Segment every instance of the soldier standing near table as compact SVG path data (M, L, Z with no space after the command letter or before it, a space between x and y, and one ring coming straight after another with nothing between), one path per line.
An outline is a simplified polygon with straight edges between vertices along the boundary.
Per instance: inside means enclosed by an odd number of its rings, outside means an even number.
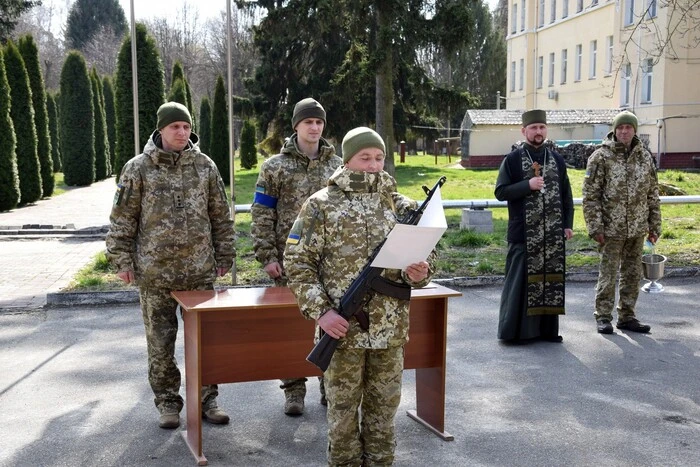
M170 101L158 109L157 129L151 136L142 153L128 161L122 170L110 218L111 224L106 240L107 255L117 269L119 277L128 284L134 282L139 286L140 299L147 340L149 382L155 396L154 402L160 414L159 424L161 428L172 429L179 426L183 400L179 392L182 377L175 358L175 344L178 330L177 303L170 295L170 291L212 289L216 277L224 275L231 267L235 258L234 231L223 182L214 162L199 150L197 135L191 132L191 118L186 106ZM217 404L218 387L214 384L202 387L202 410L204 419L215 424L227 424L230 418Z
M285 286L287 281L283 263L283 257L286 239L304 201L315 192L325 187L329 178L338 167L342 165L342 159L335 154L335 148L322 136L326 123L326 113L322 105L312 98L304 98L295 105L292 120L292 126L295 133L287 141L279 154L267 159L261 166L256 185L256 190L251 211L252 216L251 231L256 259L262 264L264 270L277 286ZM288 415L302 415L304 408L304 400L306 392L305 378L282 380L281 388L285 390L285 401L284 412ZM321 403L326 406L326 401L322 378L320 378L321 394Z
M583 185L583 212L589 234L599 245L600 259L599 275L596 292L594 316L599 334L613 334L612 313L615 303L615 290L619 273L619 298L617 306L617 328L634 332L647 333L651 327L638 321L634 311L639 292L639 282L642 276L642 265L641 261L645 235L652 244L657 241L661 233L661 215L656 166L653 158L636 135L638 124L637 116L628 111L622 111L613 119L613 131L608 134L601 147L589 157Z

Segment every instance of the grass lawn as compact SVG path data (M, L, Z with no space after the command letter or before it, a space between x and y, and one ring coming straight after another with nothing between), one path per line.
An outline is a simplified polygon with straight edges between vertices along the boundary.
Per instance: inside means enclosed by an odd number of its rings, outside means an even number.
M439 244L438 278L502 274L504 269L507 246L506 238L507 208L492 208L494 234L481 234L459 229L462 209L446 209L448 229ZM443 199L450 200L479 199L494 199L493 189L497 175L497 169L475 170L460 168L455 157L450 164L443 155L436 164L433 156L407 156L403 165L396 156L396 177L400 192L417 200L424 199L422 185L433 186L440 176L447 176L447 181L441 190ZM700 204L674 205L662 205L663 231L655 251L668 257L667 267L689 266L700 264L700 232L698 225ZM251 214L239 213L235 217L237 254L236 269L237 284L270 284L253 255L250 233ZM588 237L580 206L576 206L573 239L567 242L567 270L572 271L597 271L598 259L596 244ZM87 266L75 277L70 289L76 290L124 288L122 284L110 269L103 254L98 254L93 263ZM258 169L243 170L237 160L235 171L236 204L251 204ZM682 189L689 195L700 195L700 174L677 171L663 171L658 174L660 182L670 184ZM574 198L580 198L584 170L569 169ZM221 284L232 284L231 273L220 279Z

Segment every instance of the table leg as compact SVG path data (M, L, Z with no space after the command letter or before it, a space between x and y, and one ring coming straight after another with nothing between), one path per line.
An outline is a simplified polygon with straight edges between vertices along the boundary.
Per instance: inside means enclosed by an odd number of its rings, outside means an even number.
M185 389L186 429L182 433L184 440L195 458L197 465L207 465L208 462L202 451L202 424L201 401L201 352L201 317L199 313L184 311L183 316L185 331L185 370L186 374Z

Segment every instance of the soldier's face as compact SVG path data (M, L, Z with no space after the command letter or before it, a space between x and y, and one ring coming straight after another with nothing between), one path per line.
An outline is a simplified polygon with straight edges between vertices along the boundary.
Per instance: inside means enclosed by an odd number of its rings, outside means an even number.
M629 124L621 124L616 127L615 132L615 136L618 141L629 147L635 134L635 131L633 126Z
M345 165L346 168L356 171L375 173L382 171L384 166L385 158L384 152L378 148L365 148L356 153Z
M521 127L521 132L525 138L528 144L532 145L534 147L538 147L542 145L547 136L547 128L546 124L540 123L534 123L522 128Z
M313 144L318 143L322 135L324 128L324 120L317 118L307 118L298 123L295 129L298 136L298 140L310 145Z
M191 132L191 126L189 123L182 121L177 121L166 126L160 130L162 141L163 150L178 152L185 148L190 138Z

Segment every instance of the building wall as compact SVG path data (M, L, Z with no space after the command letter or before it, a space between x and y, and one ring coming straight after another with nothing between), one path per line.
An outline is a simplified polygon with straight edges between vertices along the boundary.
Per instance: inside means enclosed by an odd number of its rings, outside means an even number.
M645 18L641 27L636 24L648 5L648 0L634 0L634 15L629 15L631 0L543 0L511 0L509 4L508 67L506 109L570 109L625 108L634 112L639 118L638 134L649 141L650 149L661 154L662 168L665 160L675 165L682 164L693 167L693 156L700 154L700 89L697 82L700 71L700 48L689 45L685 37L673 36L673 50L678 56L672 57L655 49L660 40L657 34L665 35L669 28L673 29L678 14L669 18L670 7L658 0L654 19ZM565 82L561 78L562 50L567 50L567 70ZM581 46L580 79L575 78L577 44ZM595 75L591 74L592 41L596 41L596 60ZM550 53L554 53L554 77L550 83ZM538 83L540 56L542 65L542 83ZM544 23L540 24L540 10L544 4ZM556 15L552 22L551 7L556 4ZM607 51L611 36L613 46L612 55ZM563 18L565 1L568 6L568 14ZM524 28L522 10L524 4L526 13ZM652 83L649 94L645 80ZM584 7L581 12L576 11L580 3ZM515 75L511 70L515 62ZM653 66L647 70L647 63Z

